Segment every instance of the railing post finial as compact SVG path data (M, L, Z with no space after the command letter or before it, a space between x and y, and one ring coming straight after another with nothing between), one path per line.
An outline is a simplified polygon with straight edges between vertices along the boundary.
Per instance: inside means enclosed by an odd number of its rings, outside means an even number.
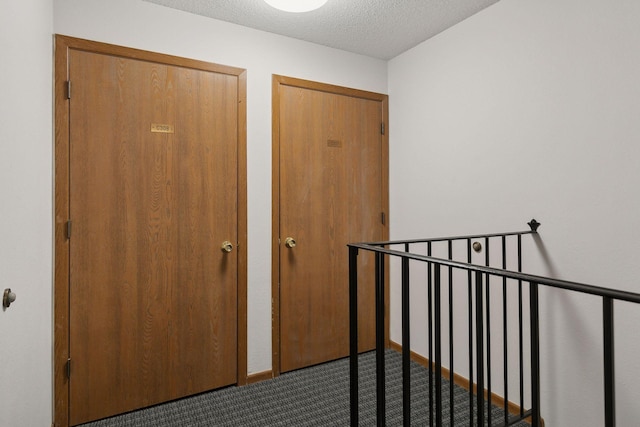
M537 232L538 227L542 224L540 223L534 219L532 219L528 224L533 232Z

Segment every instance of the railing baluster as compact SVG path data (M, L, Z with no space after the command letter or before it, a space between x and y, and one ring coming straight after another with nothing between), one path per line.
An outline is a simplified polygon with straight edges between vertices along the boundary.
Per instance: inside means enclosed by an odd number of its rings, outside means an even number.
M454 422L454 413L453 409L454 405L454 347L453 339L454 341L453 330L453 269L450 265L448 269L448 281L449 303L449 314L448 318L449 324L449 379L450 383L449 390L449 401L450 425L453 426ZM448 240L448 256L449 260L453 260L452 240Z
M614 312L613 299L609 297L603 297L603 327L604 361L604 392L605 414L605 427L615 427L616 422L615 411L615 355L614 346L615 342L614 335Z
M358 280L357 273L357 264L358 248L353 247L349 247L349 289L350 343L350 426L357 427L359 422L358 381L358 314L357 309L358 305L357 296L357 284Z
M441 264L435 264L434 281L434 293L435 315L435 376L436 388L435 392L436 396L435 402L436 412L436 426L442 426L442 363L442 357L441 316Z
M432 276L432 263L427 263L427 271L428 301L428 316L429 320L428 325L428 351L429 377L428 381L429 391L428 393L429 397L429 419L430 427L433 427L434 423L434 407L433 384L433 329L433 325ZM427 242L427 255L431 257L432 251L432 246L431 242Z
M410 317L409 294L410 290L409 285L409 258L403 258L402 261L402 360L403 382L403 426L409 427L411 422L411 412L410 357ZM410 252L408 243L405 247L405 252Z
M506 277L503 277L502 289L503 293L503 371L504 393L504 405L503 409L504 413L504 423L507 424L509 420L508 395L508 333L507 296L508 298L507 289L507 281ZM505 271L507 267L506 242L506 236L502 236L502 267Z
M468 272L468 333L469 365L469 382L472 386L474 382L473 357L473 304L472 273L470 269ZM469 386L469 422L470 427L474 426L473 420L474 420L473 414L474 410L474 398L473 387ZM472 244L471 239L467 239L467 261L470 265L472 261Z
M477 375L476 398L477 405L476 409L477 413L478 426L483 426L485 417L484 416L484 346L483 323L483 311L482 272L478 271L476 274L476 279L475 283L476 289L476 360Z
M530 282L530 315L531 355L531 404L532 408L531 423L532 427L540 427L540 374L539 341L539 328L538 305L538 284L534 282Z
M377 410L377 427L385 427L386 411L385 382L384 325L384 258L382 253L376 253L376 259L375 263L376 273L376 349L376 392L377 400L376 404Z
M491 360L491 320L490 288L490 275L487 273L485 286L486 292L486 354L487 376L486 382L487 384L487 398L488 402L487 421L488 425L492 426L492 390L491 383L492 379ZM489 237L485 238L486 254L486 265L490 266L490 244Z
M518 280L518 305L519 327L519 375L520 409L520 416L524 416L524 366L523 343L523 319L522 280ZM517 236L517 250L518 272L522 272L522 240L520 235Z

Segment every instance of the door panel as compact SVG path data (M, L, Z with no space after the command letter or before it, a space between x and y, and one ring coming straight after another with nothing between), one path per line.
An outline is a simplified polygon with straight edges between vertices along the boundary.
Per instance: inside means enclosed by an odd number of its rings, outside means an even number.
M280 368L283 372L347 356L349 338L348 315L348 251L346 246L349 242L382 240L384 229L381 219L383 178L381 125L383 121L381 101L280 84L279 93L279 155L280 271ZM359 350L364 351L375 348L374 307L374 289L371 273L374 260L368 253L359 256L359 268L362 272L359 287ZM296 239L296 246L290 249L284 244L286 236Z
M69 417L74 425L235 383L237 379L237 251L226 253L219 248L223 241L237 242L237 146L238 84L235 76L108 55L72 50L69 55L69 73L73 90L70 105L70 166L69 207L73 233L70 242L70 293L69 352L72 360L69 387Z

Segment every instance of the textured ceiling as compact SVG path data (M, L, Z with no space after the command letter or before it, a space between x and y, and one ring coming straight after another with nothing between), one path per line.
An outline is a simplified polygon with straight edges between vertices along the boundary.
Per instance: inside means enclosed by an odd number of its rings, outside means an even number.
M149 2L261 30L381 59L390 59L500 0L328 0L326 5L315 11L298 14L277 11L262 0L144 0Z

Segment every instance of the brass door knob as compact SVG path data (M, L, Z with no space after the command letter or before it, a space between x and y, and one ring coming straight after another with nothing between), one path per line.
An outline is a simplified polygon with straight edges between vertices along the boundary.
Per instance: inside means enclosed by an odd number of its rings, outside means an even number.
M226 253L228 253L232 251L233 250L233 246L231 242L227 241L224 241L221 246L221 250Z
M287 237L285 240L285 246L290 249L295 247L296 246L296 242L294 238L290 237Z

